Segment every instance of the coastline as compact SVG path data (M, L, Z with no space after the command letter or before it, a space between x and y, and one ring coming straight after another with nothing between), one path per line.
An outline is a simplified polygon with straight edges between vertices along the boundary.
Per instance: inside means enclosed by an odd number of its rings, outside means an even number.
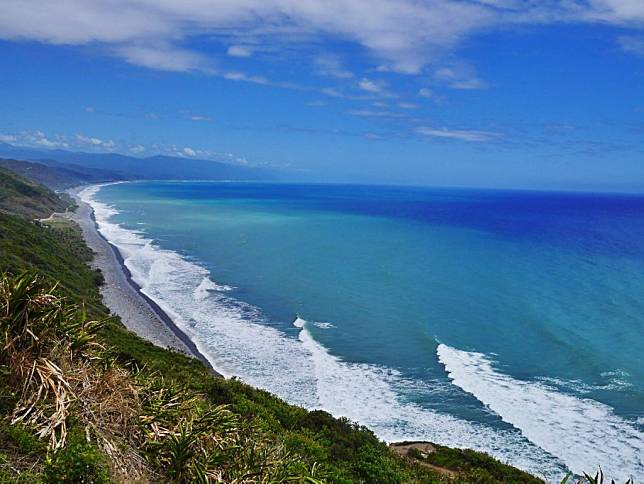
M223 377L213 366L187 334L183 332L166 312L153 300L142 292L140 287L133 279L118 248L108 241L99 231L93 208L78 196L79 192L87 186L81 186L68 191L78 205L77 211L58 215L73 220L80 226L85 242L95 254L91 267L101 269L105 282L100 288L104 303L113 314L118 315L126 328L146 340L159 347L174 350L199 360L216 376Z

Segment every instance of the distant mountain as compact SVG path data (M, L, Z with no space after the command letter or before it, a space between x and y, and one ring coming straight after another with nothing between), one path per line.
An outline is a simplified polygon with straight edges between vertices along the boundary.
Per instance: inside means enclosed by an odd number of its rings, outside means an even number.
M75 166L66 168L76 170L80 167L107 171L114 176L124 179L172 179L187 180L191 179L210 180L268 180L280 178L279 173L275 170L270 169L235 165L203 159L191 159L167 156L155 156L144 158L139 158L113 153L90 153L74 152L63 150L42 150L20 147L0 142L0 157L34 161L49 166L58 166L62 163Z
M23 177L11 171L4 168L0 168L0 213L5 213L24 216L30 218L46 218L56 211L64 211L67 207L66 203L57 196L54 192Z
M55 190L60 190L84 184L105 182L122 180L124 177L118 174L104 170L83 167L79 165L65 164L49 160L49 166L43 162L34 162L0 158L0 166L8 169L30 180L48 187Z

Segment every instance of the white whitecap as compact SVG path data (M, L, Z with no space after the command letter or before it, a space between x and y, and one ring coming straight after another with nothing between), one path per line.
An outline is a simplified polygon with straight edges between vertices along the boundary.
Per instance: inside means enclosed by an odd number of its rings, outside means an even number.
M562 463L522 437L518 432L498 430L481 424L469 422L401 400L400 390L406 387L417 387L416 383L405 380L397 370L371 364L347 362L329 353L327 349L315 340L307 328L308 322L299 316L292 324L301 329L299 339L311 354L314 364L318 399L324 409L337 416L344 416L361 423L375 431L380 438L391 442L405 440L425 440L453 447L470 448L488 453L502 460L540 476L554 480L560 479L566 473Z
M225 292L234 290L231 286L215 283L209 276L205 276L202 280L198 286L194 290L193 294L196 300L202 301L210 295L212 291L219 292Z
M615 415L611 407L593 400L580 398L560 392L542 383L520 380L495 370L490 359L484 354L459 350L441 343L437 349L438 357L455 385L474 396L496 413L505 421L520 429L525 437L550 453L562 459L571 470L577 473L595 472L600 465L606 476L618 480L624 480L630 477L644 477L644 434L627 421Z

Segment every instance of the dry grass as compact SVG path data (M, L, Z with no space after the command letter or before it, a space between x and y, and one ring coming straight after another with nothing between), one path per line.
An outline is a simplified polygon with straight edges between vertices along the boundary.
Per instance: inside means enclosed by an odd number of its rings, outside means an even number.
M2 332L0 363L10 369L9 383L19 391L19 398L9 420L12 425L23 424L35 429L37 437L48 440L49 451L54 452L65 446L68 430L68 421L71 414L83 424L88 441L93 441L109 458L112 474L118 480L146 480L149 473L145 459L135 451L139 438L138 416L141 410L139 390L129 372L109 361L104 347L96 342L95 335L103 322L87 320L84 310L55 295L56 287L48 287L34 274L26 274L14 278L6 276L0 277L0 328Z
M49 452L54 453L65 447L71 415L84 431L86 440L93 443L108 458L112 480L123 482L147 482L151 481L255 483L260 482L315 482L316 466L303 472L298 459L224 406L211 404L202 396L166 381L158 375L143 371L132 372L115 363L108 350L97 342L95 336L103 322L88 321L84 310L57 296L55 287L48 287L34 274L24 274L18 277L0 276L0 324L2 351L0 364L10 369L9 382L19 396L10 420L11 425L22 424L34 429L39 438L47 441Z

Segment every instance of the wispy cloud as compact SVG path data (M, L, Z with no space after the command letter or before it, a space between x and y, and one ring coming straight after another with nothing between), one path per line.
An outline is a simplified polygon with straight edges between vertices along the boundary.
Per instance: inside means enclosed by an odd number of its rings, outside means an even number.
M644 56L644 36L623 35L618 38L618 42L622 49L627 52L641 56Z
M4 134L0 134L0 142L7 143L12 143L16 141L17 141L17 137L14 135Z
M357 109L345 111L347 115L348 114L354 116L370 118L405 118L406 114L391 111L379 110Z
M244 45L230 45L227 50L227 55L234 57L249 57L252 55L253 51L252 47Z
M364 91L371 94L382 97L396 97L393 93L389 92L386 85L383 81L375 81L367 78L363 78L358 81L357 86L360 90Z
M435 75L436 80L454 89L483 89L487 88L487 84L478 77L474 68L465 64L460 63L449 66L443 67L436 70Z
M209 116L204 114L196 114L189 111L185 111L181 113L181 116L185 119L196 122L211 122L213 119Z
M503 136L502 133L474 130L457 130L445 128L440 128L440 129L424 126L420 126L415 129L416 132L421 135L431 137L446 138L470 142L485 142L497 140Z
M69 143L65 137L59 135L49 136L39 130L33 131L22 131L19 133L13 135L15 142L33 146L52 149L59 148L66 148L70 146Z
M115 53L129 63L153 69L159 70L180 72L187 71L196 71L215 72L212 67L212 61L206 56L187 49L180 48L164 42L153 45L146 44L140 45L128 45L115 48Z
M101 148L110 151L115 149L117 145L113 140L104 140L98 137L86 136L81 134L77 134L75 138L76 144L81 145L87 145L96 148ZM70 146L68 142L66 146Z
M353 73L345 67L339 56L331 54L326 54L315 57L314 64L317 72L322 75L342 79L349 79L355 77Z

